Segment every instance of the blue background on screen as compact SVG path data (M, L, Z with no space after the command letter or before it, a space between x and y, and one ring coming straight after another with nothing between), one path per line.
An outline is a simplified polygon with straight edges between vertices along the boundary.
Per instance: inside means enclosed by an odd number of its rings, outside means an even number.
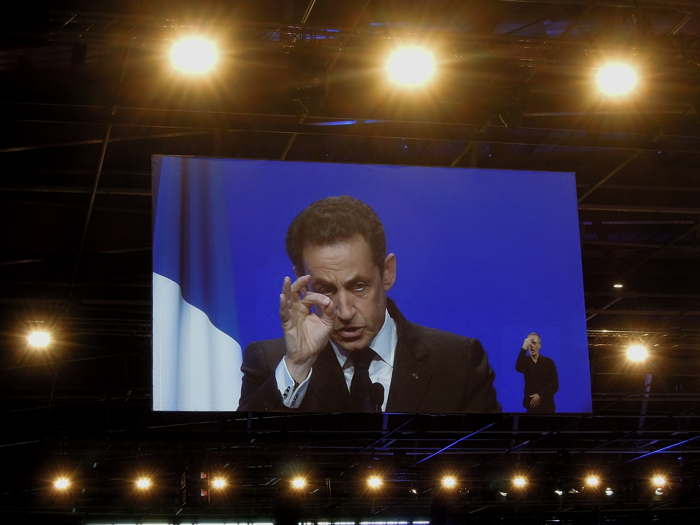
M543 339L542 353L557 364L560 388L556 398L557 412L589 412L591 408L590 386L575 180L573 173L399 166L163 157L154 184L158 202L157 214L168 213L167 187L185 177L209 178L221 200L216 206L225 211L213 229L229 243L234 254L225 280L232 283L236 301L236 333L231 334L245 347L249 342L282 336L278 318L278 296L283 277L293 271L284 249L285 232L292 219L309 203L328 196L346 194L365 201L375 210L385 227L388 249L397 255L397 282L389 293L409 321L480 339L496 374L496 390L504 411L522 412L523 377L513 368L521 343L530 331L538 331ZM169 276L158 253L167 251L167 239L156 230L154 245L154 271Z

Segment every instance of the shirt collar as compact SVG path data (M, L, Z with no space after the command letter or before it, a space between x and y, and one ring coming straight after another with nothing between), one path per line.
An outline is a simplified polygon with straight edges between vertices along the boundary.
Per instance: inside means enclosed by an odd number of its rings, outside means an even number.
M389 315L388 310L385 310L385 318L381 329L369 344L369 346L379 357L384 362L393 367L397 336L396 324L393 318ZM331 345L341 367L344 368L352 363L348 363L349 352L331 341Z

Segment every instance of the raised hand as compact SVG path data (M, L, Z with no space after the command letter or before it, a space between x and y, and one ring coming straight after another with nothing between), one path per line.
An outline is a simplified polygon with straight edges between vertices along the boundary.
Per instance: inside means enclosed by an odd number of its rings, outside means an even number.
M285 359L288 370L296 382L300 383L306 378L318 355L327 344L335 322L335 306L330 298L322 294L306 291L306 287L311 279L311 275L304 275L292 283L290 277L285 277L280 295L280 315L286 347ZM311 310L313 305L318 315Z

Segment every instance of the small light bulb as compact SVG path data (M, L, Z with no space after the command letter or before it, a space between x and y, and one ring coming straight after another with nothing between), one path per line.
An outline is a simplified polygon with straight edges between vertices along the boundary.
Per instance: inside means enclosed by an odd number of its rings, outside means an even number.
M610 97L619 97L630 94L638 85L638 75L635 69L631 65L621 62L609 62L600 67L596 73L595 78L599 91L604 95Z
M590 474L592 475L588 475L585 479L585 483L588 487L595 488L599 486L601 481L599 476L594 474Z
M170 50L170 61L173 68L183 73L193 75L199 75L207 73L213 70L217 63L219 58L219 52L215 42L206 38L194 36L184 37L174 42Z
M397 85L404 87L419 87L428 83L434 77L436 70L436 62L433 53L427 49L419 46L406 46L398 48L391 53L386 63L386 70L390 81Z
M455 476L451 475L446 475L441 479L441 483L442 487L449 490L454 489L457 485L457 479Z
M514 477L512 481L513 485L517 488L524 488L527 484L527 480L526 476L518 475Z
M665 487L667 483L667 479L664 475L660 474L655 474L652 478L652 485L656 488L661 488Z
M222 476L215 476L212 480L211 485L213 489L218 490L222 490L226 488L228 484L228 482L226 478Z
M36 349L45 349L49 347L52 341L52 337L51 333L45 330L32 330L27 336L27 342L30 347Z
M301 476L295 476L291 481L291 487L295 490L301 490L305 488L307 484L307 481L305 477Z
M137 489L142 491L146 491L152 488L153 483L150 477L145 476L141 476L135 481L135 485Z
M628 360L633 363L641 363L647 360L649 356L649 352L647 347L643 345L639 344L633 344L628 347L626 351L626 355Z
M59 476L54 480L53 485L54 489L58 491L65 491L69 489L71 485L71 481L68 477L64 476Z
M382 487L383 483L383 479L378 475L372 475L367 478L367 485L370 489L375 490L376 490Z

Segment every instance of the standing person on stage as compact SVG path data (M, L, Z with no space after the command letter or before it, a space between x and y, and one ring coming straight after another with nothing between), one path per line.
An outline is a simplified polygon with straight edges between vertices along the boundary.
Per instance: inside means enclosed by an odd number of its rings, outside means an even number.
M525 382L523 404L528 413L555 413L555 407L554 396L558 390L558 379L556 366L552 359L542 356L541 351L542 342L539 333L531 332L524 340L516 362L516 370L524 375Z

